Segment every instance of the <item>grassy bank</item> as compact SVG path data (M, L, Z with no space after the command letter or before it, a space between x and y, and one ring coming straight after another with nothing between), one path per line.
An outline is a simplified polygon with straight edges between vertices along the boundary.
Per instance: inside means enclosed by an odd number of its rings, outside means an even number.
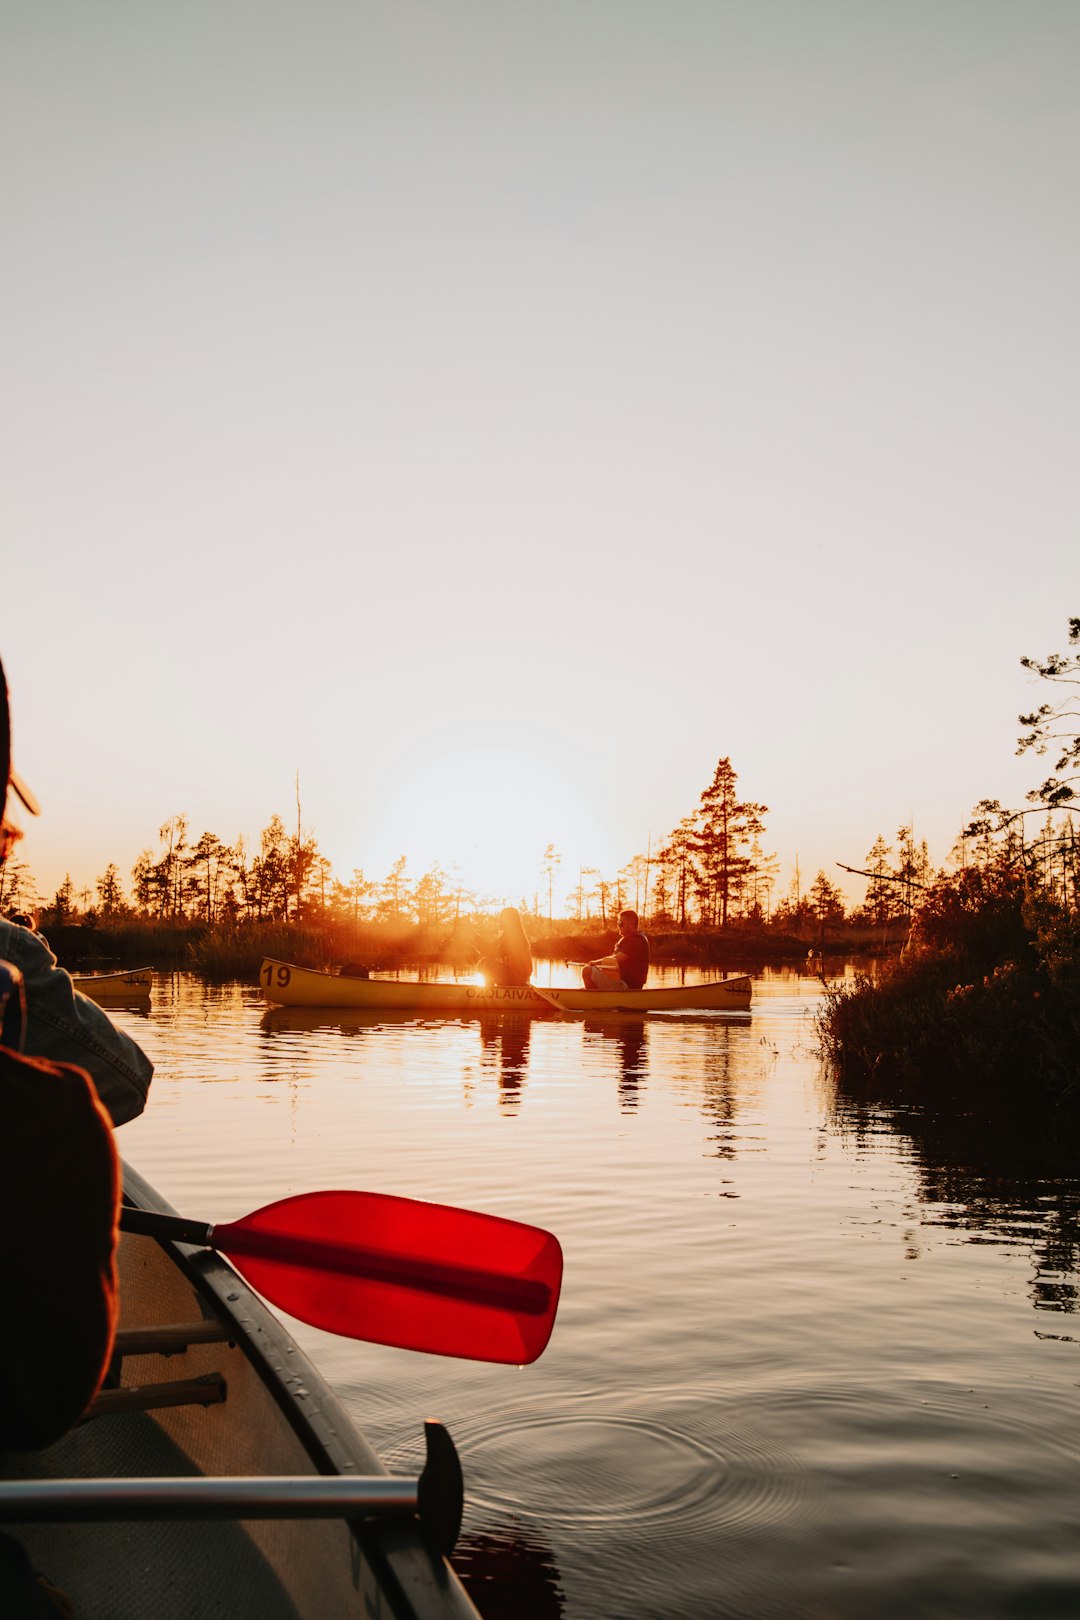
M245 922L230 927L135 918L73 927L43 921L42 928L62 965L79 972L116 967L150 966L160 971L189 969L214 979L254 978L264 956L324 968L355 961L383 969L417 962L442 963L461 970L477 958L476 938L493 943L497 927L492 919L480 918L436 928L409 923L320 921L299 923ZM812 942L777 929L732 926L727 931L648 929L655 963L722 969L755 963L804 961ZM609 952L617 935L616 927L533 920L528 926L535 956L556 961L585 961ZM853 937L836 943L838 949L861 950L866 944Z
M426 957L433 945L445 946L449 957L464 959L466 947L443 932L438 938L414 925L372 924L251 922L228 927L134 919L113 925L42 928L61 965L76 971L122 966L149 966L159 971L190 970L212 979L254 978L265 956L322 968L354 960L385 968Z

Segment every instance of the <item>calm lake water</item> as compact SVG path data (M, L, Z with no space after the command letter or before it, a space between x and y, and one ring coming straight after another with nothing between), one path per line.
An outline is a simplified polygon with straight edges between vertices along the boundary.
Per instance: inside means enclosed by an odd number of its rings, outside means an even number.
M392 1469L416 1471L425 1415L447 1422L466 1469L467 1514L456 1563L487 1620L663 1620L777 1616L789 1620L1080 1615L1080 1326L1074 1318L1080 1183L1044 1161L1033 1167L978 1131L843 1104L815 1052L812 1020L821 982L775 971L758 977L750 1014L605 1020L497 1018L431 1021L268 1012L253 986L208 987L188 975L157 977L149 1016L114 1015L149 1051L157 1070L146 1115L119 1132L121 1150L184 1215L232 1219L273 1199L315 1188L356 1187L462 1205L545 1225L561 1237L567 1265L559 1320L544 1358L526 1369L458 1362L348 1341L293 1323L294 1331ZM571 970L556 965L542 982L571 982Z

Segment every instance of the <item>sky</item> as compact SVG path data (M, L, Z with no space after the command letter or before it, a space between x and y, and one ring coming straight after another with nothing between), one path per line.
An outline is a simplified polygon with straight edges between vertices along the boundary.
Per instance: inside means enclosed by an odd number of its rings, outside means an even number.
M568 891L582 863L611 876L693 810L720 757L730 756L745 797L769 806L765 848L809 879L819 867L857 895L837 863L860 865L876 836L910 821L940 862L979 798L1017 803L1047 772L1016 755L1017 715L1047 695L1018 660L1065 647L1068 616L1080 612L1080 389L1080 7L1072 0L290 0L7 0L0 13L0 184L6 236L0 305L3 600L0 646L12 695L14 760L43 805L20 850L46 898L69 872L80 888L115 862L124 877L170 816L251 846L275 812L312 832L339 876L382 877L403 852L415 877L435 862L486 898L515 901L540 889L544 847L557 846Z

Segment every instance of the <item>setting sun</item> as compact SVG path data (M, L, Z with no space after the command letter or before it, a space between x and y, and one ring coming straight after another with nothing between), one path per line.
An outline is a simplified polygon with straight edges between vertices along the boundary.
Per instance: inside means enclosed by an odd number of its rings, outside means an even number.
M453 745L440 741L402 768L368 821L363 850L357 846L355 865L372 863L372 850L385 851L384 867L404 852L412 878L438 863L451 884L488 901L515 903L543 892L543 851L553 842L557 849L572 839L573 850L597 848L599 858L607 855L612 841L605 838L579 781L524 745L508 742ZM612 860L627 859L633 851L610 850ZM374 876L380 869L377 861L369 866Z

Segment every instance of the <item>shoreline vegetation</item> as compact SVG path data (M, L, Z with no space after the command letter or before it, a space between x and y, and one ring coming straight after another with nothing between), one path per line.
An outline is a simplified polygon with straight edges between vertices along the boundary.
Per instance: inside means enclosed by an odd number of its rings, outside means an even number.
M798 867L788 891L772 905L777 862L762 847L767 806L739 798L730 758L721 758L697 805L658 848L634 857L612 878L580 866L562 918L555 915L555 884L562 857L552 844L544 850L536 892L518 903L536 958L571 963L609 951L623 906L639 911L656 963L746 972L770 962L806 963L827 986L817 1034L842 1090L856 1100L920 1106L952 1102L981 1111L1015 1108L1080 1117L1080 850L1073 813L1080 776L1080 651L1020 663L1055 689L1055 698L1022 715L1018 753L1055 754L1054 771L1018 810L984 799L960 834L947 866L936 871L910 825L900 827L893 848L879 835L861 868L844 867L867 880L864 901L852 911L822 870L804 893ZM303 829L298 778L296 831L290 836L277 815L262 833L257 856L206 833L190 844L186 817L174 816L161 827L159 854L144 850L133 869L130 901L112 864L91 891L76 892L69 876L48 905L40 905L28 868L12 858L1 872L0 912L32 914L63 965L78 970L122 966L193 970L210 979L254 978L265 956L322 969L357 963L375 970L467 971L476 962L502 902L467 892L437 866L412 881L403 854L380 883L357 870L343 883ZM827 957L881 957L869 971L829 987ZM1069 644L1080 650L1080 618L1071 618Z
M1018 718L1024 729L1017 752L1055 753L1054 774L1028 795L1029 807L1009 810L996 801L981 801L962 837L963 857L953 872L941 872L920 887L907 944L897 958L828 991L817 1022L823 1052L832 1065L842 1092L853 1100L966 1113L973 1119L1005 1118L1048 1135L1080 1127L1080 845L1072 812L1080 774L1061 775L1080 764L1077 699L1069 694ZM1023 666L1056 685L1080 686L1080 655L1051 654L1045 660L1021 659ZM1072 618L1069 644L1080 647L1080 619Z
M158 971L194 971L211 980L254 979L265 956L327 970L351 962L390 972L410 965L464 972L476 961L475 934L494 931L494 919L480 914L461 920L448 930L409 922L250 922L228 927L194 922L131 918L107 924L99 921L58 923L45 912L39 925L62 966L79 972L149 966ZM731 924L727 930L648 928L654 964L744 970L748 964L801 963L812 953L815 961L823 945L820 930L810 929L804 938L781 929ZM617 926L525 918L535 958L565 962L588 960L609 950L617 933ZM830 929L823 946L827 955L885 955L899 950L907 933L907 922L884 929L855 923Z
M355 868L347 881L336 874L303 821L298 779L295 831L289 832L277 814L262 831L256 854L241 836L230 846L209 830L192 842L186 815L174 815L159 828L157 853L145 848L132 868L129 894L114 862L89 887L78 890L69 874L50 901L40 898L30 869L14 855L0 872L0 913L35 917L64 967L149 966L165 970L189 968L217 978L250 976L266 955L317 968L358 961L378 967L441 962L460 969L478 956L472 937L494 936L494 918L510 897L482 896L466 889L437 864L414 879L403 853L380 881ZM822 871L805 887L797 861L786 892L774 898L779 864L763 847L767 806L740 797L731 760L724 756L694 806L665 839L634 856L613 875L580 864L568 893L562 854L550 843L539 858L536 888L516 901L537 957L564 960L604 955L616 937L618 913L627 906L639 913L658 962L713 966L805 958L810 950L864 954L895 949L906 936L916 887L930 866L926 844L917 845L911 826L900 827L894 851L880 834L869 854L864 903L848 912L842 892Z

